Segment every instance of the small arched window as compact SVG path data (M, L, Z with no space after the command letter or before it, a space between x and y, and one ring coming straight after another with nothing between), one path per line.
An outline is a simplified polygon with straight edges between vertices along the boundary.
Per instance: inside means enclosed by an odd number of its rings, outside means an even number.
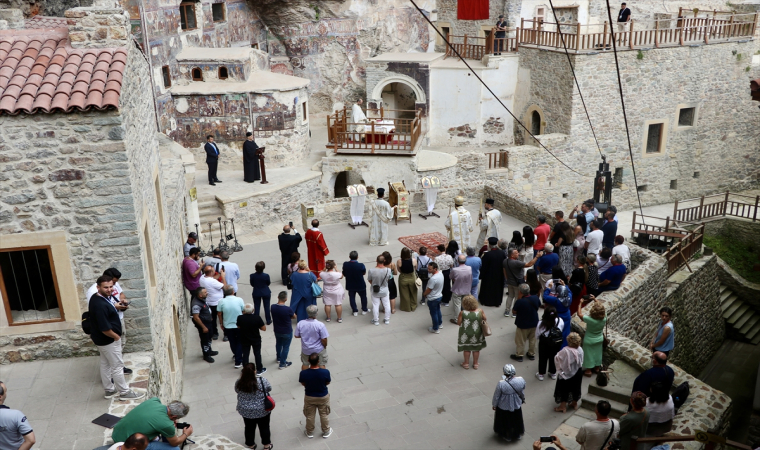
M542 134L541 133L541 116L539 112L534 110L532 113L531 120L531 132L534 136Z
M224 66L220 66L218 70L218 77L220 80L224 80L228 78L228 69Z
M203 77L201 69L196 67L192 69L192 77L193 81L203 81Z

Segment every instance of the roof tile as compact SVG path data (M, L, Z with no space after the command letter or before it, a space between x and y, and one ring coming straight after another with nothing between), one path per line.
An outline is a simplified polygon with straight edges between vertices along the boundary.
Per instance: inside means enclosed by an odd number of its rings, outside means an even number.
M26 28L32 30L8 34L0 32L0 115L9 114L83 110L91 108L101 109L118 107L122 81L127 59L127 48L93 49L72 49L69 43L65 19L36 16L26 21Z

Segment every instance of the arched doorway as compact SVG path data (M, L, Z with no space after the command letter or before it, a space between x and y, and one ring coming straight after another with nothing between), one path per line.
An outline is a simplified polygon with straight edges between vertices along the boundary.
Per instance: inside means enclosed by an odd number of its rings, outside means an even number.
M382 94L382 100L384 107L387 112L383 115L388 118L407 119L411 122L414 119L417 100L414 89L405 83L400 82L388 83L383 89ZM402 128L398 132L408 133L412 130L403 129L403 125L407 123L406 120L398 123Z
M532 113L531 118L531 133L534 135L540 135L541 133L541 117L539 112L534 110Z
M343 171L338 173L335 180L334 191L334 198L344 198L349 196L347 191L348 181L348 171Z
M546 125L545 116L542 109L537 105L532 105L527 110L523 118L523 122L530 133L526 130L523 130L523 144L534 145L535 141L531 137L530 134L535 136L546 134Z

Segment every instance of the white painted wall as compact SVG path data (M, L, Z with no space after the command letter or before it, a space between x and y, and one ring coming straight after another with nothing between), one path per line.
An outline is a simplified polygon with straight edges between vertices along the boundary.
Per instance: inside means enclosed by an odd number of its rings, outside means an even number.
M500 104L481 84L463 64L431 65L430 82L429 140L431 146L480 146L513 144L513 120ZM513 101L516 87L518 64L518 55L508 55L495 68L484 68L481 63L475 71L495 93L509 109L513 109ZM492 117L500 119L504 126L504 131L499 134L485 134L482 125ZM474 138L456 136L458 132L450 134L449 129L466 125L476 131Z

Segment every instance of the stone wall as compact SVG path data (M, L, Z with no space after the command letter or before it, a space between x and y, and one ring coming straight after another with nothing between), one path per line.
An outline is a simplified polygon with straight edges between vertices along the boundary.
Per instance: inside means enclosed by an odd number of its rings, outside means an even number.
M759 173L756 148L760 131L750 125L756 113L756 105L747 94L747 82L757 74L748 70L748 60L756 49L756 42L739 42L654 49L649 51L620 51L619 57L628 120L641 200L644 205L663 203L722 191L747 189L756 185ZM547 133L556 132L570 135L551 143L550 149L564 162L577 169L598 162L599 154L563 53L520 47L521 67L530 71L530 93L522 108L516 108L519 117L534 103L545 112ZM631 163L619 99L615 62L611 53L571 55L587 107L602 150L606 155L612 171L622 169L622 186L613 190L613 201L619 209L637 205L637 190L633 183ZM663 123L663 153L645 153L646 134L651 123ZM696 107L694 126L679 126L679 110L683 107ZM590 169L580 170L583 177L566 171L562 176L563 183L590 183L585 177L593 175ZM664 68L677 69L679 76L660 77L658 83L651 83L651 74ZM559 165L544 151L536 153L533 164L546 159L550 165ZM557 198L557 191L548 189L534 190L534 194L546 198Z
M130 21L129 16L116 1L100 0L97 6L79 7L67 10L64 15L68 22L70 43L73 48L104 48L125 47L130 41Z
M672 434L681 435L691 435L698 431L706 431L724 436L728 428L732 407L732 401L730 397L704 383L673 362L667 363L675 372L674 387L687 380L690 387L690 394L686 402L679 410L673 421ZM616 360L621 360L641 371L651 368L651 350L620 334L615 330L609 330L610 344L608 348L608 356ZM702 443L694 441L672 443L670 447L676 450L701 450L706 446Z
M545 209L545 206L534 202L530 199L524 197L513 195L512 191L505 189L506 186L493 181L488 181L484 187L484 197L495 199L495 208L502 213L516 218L533 226L537 221L536 217L541 214L547 218L547 222L553 226L555 222L554 214Z

